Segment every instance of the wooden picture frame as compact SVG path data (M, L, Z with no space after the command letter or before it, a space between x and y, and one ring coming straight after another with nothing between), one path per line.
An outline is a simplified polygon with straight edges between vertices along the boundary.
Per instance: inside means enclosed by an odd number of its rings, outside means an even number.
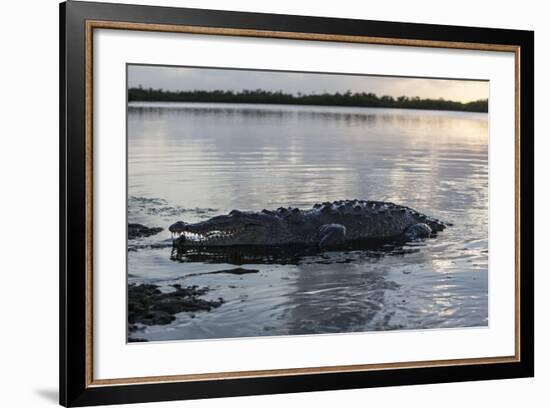
M280 15L69 1L60 5L60 324L60 403L65 406L78 406L312 391L524 377L534 376L534 228L534 32L527 31ZM173 376L139 377L99 380L93 376L93 221L93 63L93 31L103 28L121 30L307 40L340 43L357 43L502 52L510 52L515 54L515 227L515 275L515 354L506 356L449 360L415 361L380 364L313 367Z

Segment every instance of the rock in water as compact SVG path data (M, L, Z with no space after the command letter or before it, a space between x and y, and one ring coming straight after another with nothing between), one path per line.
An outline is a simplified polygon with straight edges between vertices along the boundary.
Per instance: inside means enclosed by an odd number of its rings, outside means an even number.
M164 229L160 227L154 227L150 228L145 226L141 224L134 223L130 223L128 226L128 239L132 239L151 236L157 234Z
M175 291L165 293L160 290L157 285L149 284L130 284L128 287L128 331L132 332L137 330L136 323L147 325L165 325L171 323L175 318L175 314L185 312L209 311L222 305L225 302L221 298L215 301L208 301L199 297L208 292L209 288L199 288L196 286L183 287L177 284L173 285Z

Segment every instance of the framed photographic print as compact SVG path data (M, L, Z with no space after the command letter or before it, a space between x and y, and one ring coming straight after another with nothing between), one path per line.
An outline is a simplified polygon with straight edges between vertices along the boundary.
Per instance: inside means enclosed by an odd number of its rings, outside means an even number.
M533 319L533 57L534 32L525 31L67 1L61 5L60 140L61 225L60 280L60 404L77 406L521 377L534 374Z

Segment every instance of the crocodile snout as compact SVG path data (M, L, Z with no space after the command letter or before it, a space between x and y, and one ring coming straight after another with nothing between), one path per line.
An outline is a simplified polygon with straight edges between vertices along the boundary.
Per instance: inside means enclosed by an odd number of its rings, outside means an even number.
M185 231L188 224L182 221L179 221L173 224L169 227L169 231L173 233L181 232Z

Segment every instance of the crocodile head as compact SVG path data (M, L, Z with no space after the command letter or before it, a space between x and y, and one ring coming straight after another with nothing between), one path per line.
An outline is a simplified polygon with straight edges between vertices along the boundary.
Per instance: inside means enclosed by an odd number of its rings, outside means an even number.
M178 221L169 227L169 231L178 238L177 243L184 246L224 246L247 245L271 245L275 242L279 223L279 219L273 214L268 211L258 213L233 210L227 215L220 215L201 222L193 223L186 223L182 221Z

